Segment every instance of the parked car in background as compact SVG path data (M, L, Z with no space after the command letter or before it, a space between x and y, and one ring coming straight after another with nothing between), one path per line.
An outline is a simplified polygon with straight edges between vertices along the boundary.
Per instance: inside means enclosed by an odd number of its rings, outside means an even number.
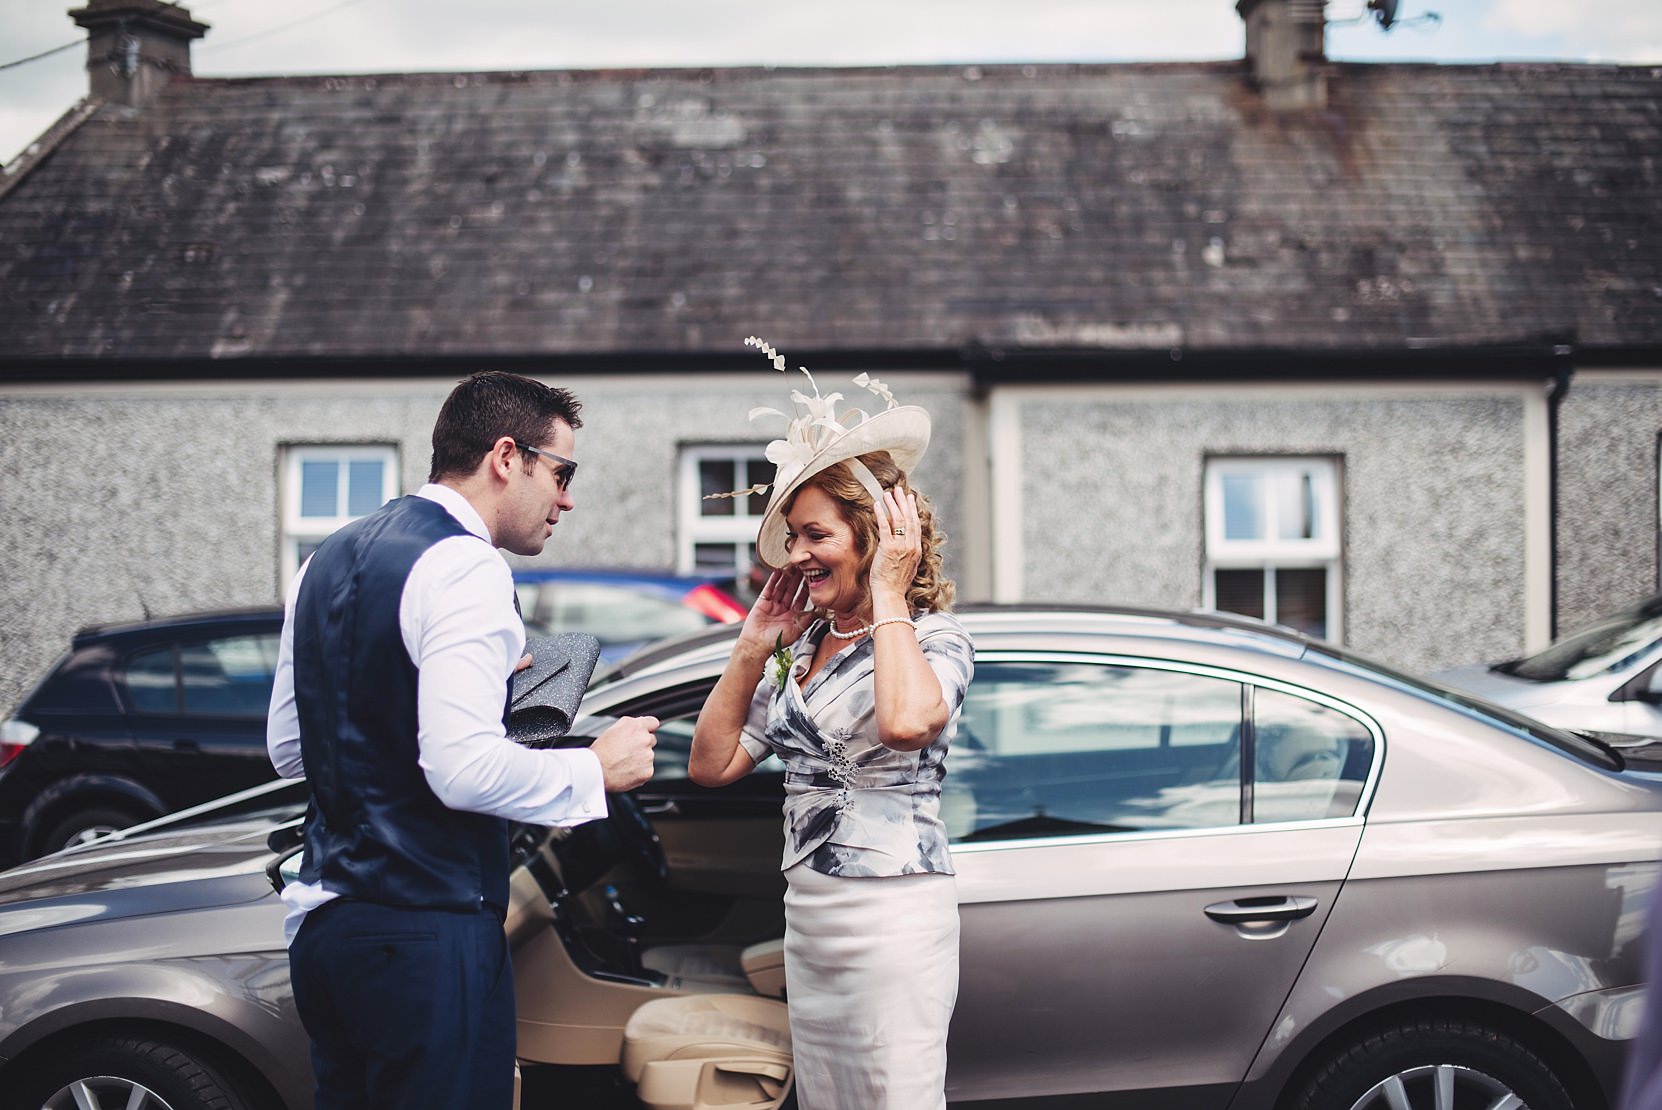
M954 1105L1179 1106L1200 1110L1351 1110L1529 1106L1530 1110L1607 1110L1638 1015L1645 912L1662 857L1662 779L1645 759L1357 660L1327 645L1243 619L1129 611L975 607L960 614L977 645L977 668L948 765L943 807L959 878L963 977L949 1045L948 1097ZM77 1084L100 1085L101 1105L125 1105L143 1086L176 1110L305 1110L310 1080L281 946L282 909L263 873L278 864L267 835L300 820L293 784L273 784L217 824L175 817L0 874L0 1088L34 1107L71 1105ZM616 1078L623 1024L641 1003L685 994L750 990L737 957L743 945L781 935L782 768L770 760L732 788L701 789L684 776L693 719L728 657L736 629L726 626L660 644L596 675L569 742L582 743L620 714L659 715L659 774L638 793L613 797L608 819L564 830L518 829L508 932L514 955L525 1107L631 1105ZM617 1100L565 1086L601 1068Z
M31 858L274 778L266 755L264 729L282 620L281 608L271 607L198 613L147 621L84 628L74 635L70 648L0 727L0 866ZM611 661L652 640L744 617L745 607L711 580L647 572L537 569L514 572L521 606L530 634L587 631L601 639L603 660Z
M274 778L265 748L265 729L282 616L276 607L198 613L149 621L84 628L74 635L69 649L0 727L0 861L28 859Z
M513 572L522 615L531 635L549 635L562 632L584 632L600 638L602 661L613 662L652 642L715 624L742 621L748 608L714 579L628 569L518 568Z
M1602 618L1558 640L1534 655L1491 664L1476 664L1433 673L1433 679L1470 692L1563 729L1662 738L1662 598L1662 593Z

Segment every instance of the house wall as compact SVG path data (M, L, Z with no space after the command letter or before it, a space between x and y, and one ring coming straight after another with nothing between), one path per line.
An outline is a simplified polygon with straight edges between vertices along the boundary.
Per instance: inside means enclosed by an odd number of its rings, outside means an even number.
M1662 590L1658 567L1658 455L1662 426L1662 370L1603 371L1577 371L1562 404L1559 419L1559 523L1557 532L1559 632L1564 632Z
M1000 597L1187 608L1202 604L1204 463L1209 454L1318 454L1340 458L1343 535L1343 642L1355 651L1395 665L1423 670L1517 653L1545 621L1545 520L1540 504L1545 502L1544 389L1531 385L1407 386L1006 388L993 396L993 432L994 512Z
M0 528L6 571L0 582L0 714L14 707L83 625L209 608L271 603L279 597L279 454L287 443L399 443L403 491L413 491L426 480L432 424L452 380L376 380L126 386L16 387L0 390L0 475L7 505ZM801 383L771 373L759 359L755 374L563 379L584 404L575 510L563 518L545 554L533 563L664 568L676 559L676 450L694 442L765 442L783 432L777 421L746 422L751 406L788 407L788 391ZM934 416L934 445L916 477L949 523L962 516L966 387L956 375L882 375L903 403L923 404ZM821 388L869 411L882 402L842 380L822 379Z

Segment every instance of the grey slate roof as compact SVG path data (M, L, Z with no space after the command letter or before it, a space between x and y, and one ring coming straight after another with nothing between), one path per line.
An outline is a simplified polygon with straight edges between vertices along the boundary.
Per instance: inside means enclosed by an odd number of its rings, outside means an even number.
M1506 342L1552 329L1573 329L1584 346L1648 345L1662 340L1662 68L1564 65L1332 65L1328 112L1266 113L1239 63L547 72L175 81L150 110L99 107L0 198L0 356L130 358L529 354L571 352L736 352L743 335L761 333L785 349L1031 347L1351 349Z

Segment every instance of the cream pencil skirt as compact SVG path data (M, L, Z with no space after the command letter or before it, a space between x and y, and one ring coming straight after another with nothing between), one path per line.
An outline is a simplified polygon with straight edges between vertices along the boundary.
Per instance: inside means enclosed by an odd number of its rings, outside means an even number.
M798 1102L801 1110L943 1110L948 1025L957 996L959 928L956 882L952 875L924 874L898 877L852 878L826 876L801 863L787 869L785 969Z

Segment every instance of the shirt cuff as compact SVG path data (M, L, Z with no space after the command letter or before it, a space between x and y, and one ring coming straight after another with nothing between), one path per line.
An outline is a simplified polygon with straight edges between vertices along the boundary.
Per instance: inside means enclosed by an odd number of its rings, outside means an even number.
M599 757L588 748L574 748L561 751L559 755L566 757L571 778L571 804L566 814L551 827L562 827L579 824L607 817L609 811L604 786L604 780Z

